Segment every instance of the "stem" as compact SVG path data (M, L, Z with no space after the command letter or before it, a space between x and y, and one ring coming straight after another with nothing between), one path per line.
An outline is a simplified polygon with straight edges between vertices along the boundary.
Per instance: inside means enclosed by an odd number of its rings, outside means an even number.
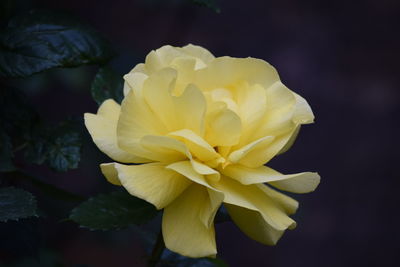
M148 267L156 267L161 258L163 252L165 248L164 240L163 239L162 233L160 230L160 233L158 235L157 240L154 246L150 257L148 261Z

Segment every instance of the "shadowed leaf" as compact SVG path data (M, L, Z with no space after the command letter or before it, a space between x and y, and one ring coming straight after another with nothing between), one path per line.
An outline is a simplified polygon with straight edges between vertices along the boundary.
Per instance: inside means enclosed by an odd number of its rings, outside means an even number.
M34 196L30 193L24 190L12 187L5 187L0 189L0 222L5 222L9 220L16 220L33 216L37 216L37 205Z

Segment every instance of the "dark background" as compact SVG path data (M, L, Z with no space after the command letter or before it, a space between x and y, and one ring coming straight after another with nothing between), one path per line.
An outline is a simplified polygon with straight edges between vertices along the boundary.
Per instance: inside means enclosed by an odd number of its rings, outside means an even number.
M115 0L111 1L87 0L16 0L21 11L34 7L66 10L93 26L113 43L119 55L112 64L122 75L144 59L147 53L166 44L180 46L191 43L203 46L217 56L252 57L264 59L277 68L283 82L290 88L308 100L316 116L315 125L304 126L293 148L285 154L274 159L270 165L282 172L318 171L322 178L319 188L312 194L294 196L301 204L295 217L299 226L293 231L287 231L276 247L263 246L249 239L230 223L217 225L217 240L219 255L232 266L310 266L398 266L396 255L399 251L399 201L397 184L399 164L399 73L400 51L399 19L400 3L395 0L333 1L256 0L252 1L219 0L220 14L182 1L158 0ZM39 227L42 231L40 245L62 257L66 263L80 263L92 266L144 266L144 249L135 231L126 230L109 234L84 230L71 223L60 223L49 218ZM17 81L39 112L50 121L57 121L71 115L80 116L85 112L95 112L97 107L90 95L90 84L96 70L95 66L69 70L57 70L34 76L26 81ZM105 181L98 169L98 162L109 162L94 145L86 133L81 165L78 170L60 174L32 166L28 167L41 173L44 179L69 191L87 196L116 189Z

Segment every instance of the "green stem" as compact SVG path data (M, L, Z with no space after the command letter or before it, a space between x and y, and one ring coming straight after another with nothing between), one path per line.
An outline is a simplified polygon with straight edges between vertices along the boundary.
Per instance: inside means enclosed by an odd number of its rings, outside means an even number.
M148 267L156 267L161 258L163 252L165 248L164 240L163 239L162 233L160 230L160 232L158 235L157 240L153 248L153 250L150 257L148 261Z

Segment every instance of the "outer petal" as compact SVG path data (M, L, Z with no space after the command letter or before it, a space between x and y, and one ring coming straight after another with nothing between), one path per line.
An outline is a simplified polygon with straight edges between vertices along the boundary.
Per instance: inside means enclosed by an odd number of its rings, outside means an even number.
M300 173L287 175L284 175L266 166L261 166L257 168L250 168L240 165L230 165L220 171L223 173L223 174L236 180L246 185L250 184L269 183L274 186L280 189L296 193L306 193L314 191L318 185L320 181L320 177L317 173L307 172Z
M143 158L127 152L119 148L117 144L117 124L120 113L120 107L114 100L108 99L99 107L97 115L88 113L84 113L85 124L94 142L102 152L108 155L108 156L116 161L128 163L137 163L148 162L148 160Z
M215 208L211 208L210 198L206 188L196 184L193 184L178 198L164 209L162 224L162 230L165 243L167 248L182 255L190 257L199 257L214 256L217 252L216 247L214 226L212 223L208 228L204 223L204 218L208 217L208 221L212 221L215 214Z
M116 169L115 168L115 163L104 163L99 165L103 174L106 177L107 181L115 185L121 185L121 183L118 177L118 173Z
M124 165L115 163L114 166L118 173L118 177L122 185L130 194L143 199L151 203L159 209L161 209L168 205L184 191L191 183L188 179L176 172L166 169L164 164L158 163L152 163L140 165Z
M190 161L179 161L181 162L176 162L166 166L166 168L174 171L186 177L196 183L203 186L213 189L203 175L195 171Z
M181 49L184 53L193 57L196 58L196 64L195 68L198 69L203 68L212 62L215 58L208 50L200 46L192 45L193 44L189 44L181 48Z
M296 224L292 219L288 217L284 209L280 205L275 203L273 199L256 185L243 185L228 177L223 177L217 182L209 182L216 189L224 193L224 202L230 204L238 206L255 211L259 212L267 223L277 230L284 230L288 228L294 228Z
M275 82L279 80L279 77L275 69L271 65L261 59L249 58L217 57L206 68L198 70L195 77L195 84L199 86L202 90L207 90L227 86L243 80L248 81L250 85L259 84L265 88L267 88Z
M283 234L285 230L277 230L267 223L259 212L233 205L227 204L225 206L227 209L230 216L236 225L249 237L261 243L268 245L275 245L280 238Z

